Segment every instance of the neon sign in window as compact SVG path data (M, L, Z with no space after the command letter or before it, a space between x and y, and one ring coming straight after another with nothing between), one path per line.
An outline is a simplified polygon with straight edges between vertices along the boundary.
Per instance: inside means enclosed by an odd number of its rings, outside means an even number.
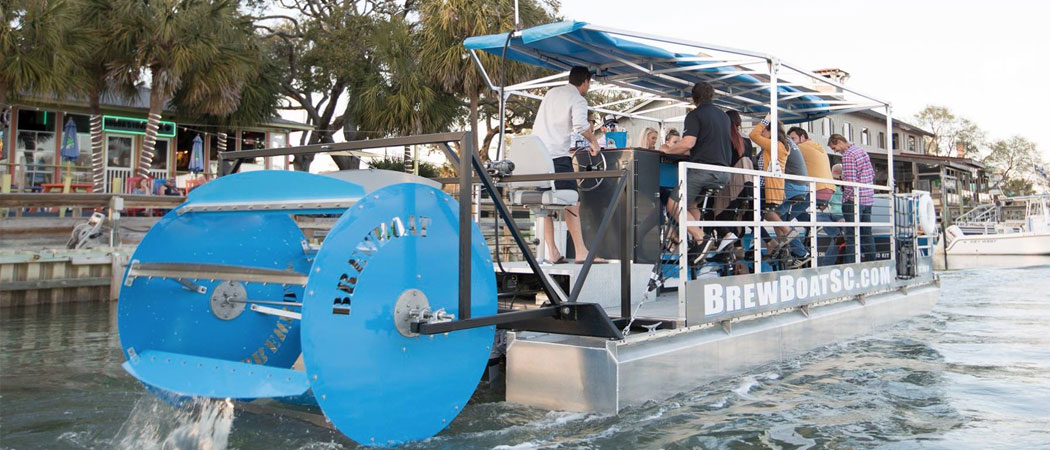
M147 123L147 119L105 115L103 118L103 131L119 133L145 135ZM167 121L159 121L157 137L174 137L176 132L176 126L175 122Z

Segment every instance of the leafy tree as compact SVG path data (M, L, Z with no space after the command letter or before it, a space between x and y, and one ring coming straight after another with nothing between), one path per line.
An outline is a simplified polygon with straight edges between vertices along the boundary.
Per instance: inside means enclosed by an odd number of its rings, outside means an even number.
M66 0L0 0L0 104L4 104L20 94L61 93L68 92L76 55L82 51L75 28L70 26L73 22L73 10Z
M509 136L523 133L525 131L532 128L540 102L534 99L514 96L508 99L506 104L505 119L505 134ZM493 145L493 141L499 136L499 119L498 102L482 102L481 107L481 122L484 126L486 132L479 147L480 155L483 159L489 159Z
M992 187L1008 192L1008 186L1010 190L1024 191L1031 190L1035 179L1040 177L1035 170L1036 165L1041 164L1041 159L1035 143L1021 136L1014 136L1007 140L998 140L990 144L988 154L980 161L994 171L998 179Z
M148 73L151 90L144 143L136 174L145 175L152 162L161 113L176 92L182 90L181 99L209 114L226 115L236 111L241 102L241 89L248 74L257 67L245 47L245 17L238 12L237 3L229 0L206 1L202 0L112 0L114 11L111 33L115 41L132 44L133 57L124 63L117 73L136 78Z
M358 124L365 129L378 130L386 134L409 134L432 133L447 129L460 114L460 106L454 95L428 83L427 73L428 69L419 58L412 57L420 49L419 36L404 19L394 17L387 21L378 23L375 30L373 58L382 63L360 83L348 110L355 116Z
M1008 196L1021 196L1034 194L1035 190L1033 186L1033 182L1028 180L1014 178L1002 184L1001 189L1004 194Z
M467 97L469 110L467 125L475 136L474 143L478 145L476 125L479 121L479 109L483 95L488 95L492 104L496 104L498 99L485 83L468 52L462 44L465 39L472 36L509 32L514 29L514 0L424 0L420 8L422 23L422 44L420 54L433 77L448 92ZM509 61L504 74L498 57L479 51L479 58L485 66L493 82L499 83L501 76L507 85L533 78L543 70ZM523 28L553 21L559 4L555 1L545 0L524 0L519 2L520 18ZM498 128L498 111L496 116L497 123L495 132L490 126L485 145L486 150ZM526 116L519 111L516 117ZM480 154L487 159L487 151Z
M928 105L915 116L919 124L936 135L932 138L926 137L926 147L928 153L940 156L956 156L957 147L962 144L964 151L964 155L976 155L984 144L985 134L977 125L968 119L956 115L944 106Z
M301 144L310 144L334 142L334 135L341 131L346 140L386 135L380 130L362 130L357 120L362 114L362 109L347 100L357 98L368 86L367 81L373 81L382 76L380 66L386 62L376 60L373 54L375 43L384 43L378 29L381 23L395 17L405 19L413 3L383 0L345 2L340 0L279 0L278 4L292 15L284 16L267 16L258 18L278 22L271 25L256 25L268 29L268 48L281 64L285 75L281 83L281 91L291 102L280 109L303 111L306 115L306 122L314 127L313 131L303 134ZM341 169L356 168L360 161L352 157L332 157ZM308 170L314 155L296 155L294 164L297 170ZM415 51L400 56L404 58L416 58Z
M73 8L73 26L79 33L78 40L83 50L76 55L75 64L71 69L72 86L76 93L87 97L89 106L93 183L95 192L103 192L105 184L101 100L102 95L107 92L122 98L132 98L137 95L137 70L132 70L128 73L120 74L120 70L129 71L125 63L133 58L133 42L120 42L110 32L112 18L115 13L114 4L108 0L71 0Z
M404 158L390 157L385 157L381 159L376 158L369 162L369 168L406 172L411 172L407 168ZM426 162L418 162L418 175L427 178L436 178L442 175L440 167L432 163Z

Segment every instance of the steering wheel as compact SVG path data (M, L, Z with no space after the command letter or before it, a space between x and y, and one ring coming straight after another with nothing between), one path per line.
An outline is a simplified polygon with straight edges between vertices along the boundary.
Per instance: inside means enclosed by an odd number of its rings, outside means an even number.
M587 149L579 149L573 159L574 168L576 172L583 173L593 171L603 171L607 170L607 161L603 152L599 152L597 156L592 156ZM587 178L578 180L579 188L583 191L590 191L597 188L603 182L604 178Z

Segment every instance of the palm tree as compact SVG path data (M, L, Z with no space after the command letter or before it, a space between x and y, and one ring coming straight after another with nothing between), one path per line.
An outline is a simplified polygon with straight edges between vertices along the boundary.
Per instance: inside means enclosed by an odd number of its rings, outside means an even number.
M242 58L219 61L211 70L194 72L186 76L180 89L174 92L171 102L180 116L218 130L218 151L225 151L226 137L225 131L238 126L255 124L276 117L281 94L281 85L284 75L274 53L268 51L259 45L261 41L255 38L250 21L245 20L240 24L243 28L242 41L236 45ZM200 89L223 84L213 79L218 75L227 76L240 73L235 78L239 79L239 97L236 107L230 112L227 104L216 109L210 95Z
M123 64L127 70L117 72L127 75L138 75L138 71L148 72L151 90L144 143L135 175L145 175L152 162L161 113L176 91L182 89L182 99L206 113L224 115L235 111L238 106L245 77L252 67L250 56L243 54L244 34L243 17L237 12L237 3L227 0L113 0L115 22L112 30L113 38L118 42L132 43L134 57Z
M123 63L132 59L134 42L120 42L110 31L116 12L113 3L108 0L72 0L76 28L80 33L80 43L84 51L79 53L75 66L71 68L73 77L73 87L78 93L87 96L89 107L93 182L95 192L102 192L105 188L103 137L101 107L101 98L104 93L109 92L122 98L134 98L137 94L136 82L137 70L129 70Z
M71 26L71 9L65 0L0 0L0 104L6 104L13 97L23 94L33 93L57 94L68 90L73 57L79 49L74 30Z
M467 37L512 31L514 27L514 0L425 0L420 9L422 20L422 56L425 60L424 65L446 91L466 95L469 100L469 127L474 136L475 147L472 151L477 151L478 140L477 135L478 112L481 95L488 89L462 43ZM520 17L524 27L552 21L553 17L547 10L534 0L520 1ZM508 63L506 77L508 82L512 82L535 71L515 63ZM500 76L498 58L481 52L479 56L495 82ZM555 3L545 2L548 8L554 9Z
M350 108L359 126L365 129L379 131L386 135L431 133L446 130L462 110L454 96L433 85L422 62L417 56L420 36L412 30L412 26L398 16L377 24L373 37L372 72L356 81L352 91L357 96Z
M273 53L265 51L253 30L253 22L242 15L232 26L236 28L222 45L222 57L214 59L205 70L196 70L185 74L179 88L172 93L171 102L181 116L193 116L217 126L230 127L253 124L276 117L280 94L280 82L283 75Z

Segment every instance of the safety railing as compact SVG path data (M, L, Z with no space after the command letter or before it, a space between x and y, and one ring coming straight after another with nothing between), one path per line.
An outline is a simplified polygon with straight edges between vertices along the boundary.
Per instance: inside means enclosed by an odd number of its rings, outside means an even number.
M750 240L743 235L734 237L740 240L731 247L744 248L744 254L750 253L747 273L829 265L819 263L819 231L836 230L831 239L843 233L848 241L852 241L852 248L845 249L846 257L857 263L863 260L892 259L895 246L895 237L889 232L889 258L881 258L872 241L866 237L879 228L892 229L893 203L884 195L877 195L871 211L872 220L864 221L860 210L861 189L870 189L875 192L889 193L890 187L787 174L775 175L766 171L683 162L678 167L680 192L679 199L693 199L704 193L689 192L686 181L691 170L699 170L729 174L745 181L742 192L730 200L744 199L749 208L746 212L736 208L737 215L712 219L711 202L718 197L718 193L706 193L700 201L709 204L699 204L697 210L708 217L692 217L686 207L677 209L677 234L679 243L677 259L680 285L684 285L694 271L700 276L703 272L690 270L690 238L695 238L697 246L703 246L697 258L708 258L712 253L707 246L712 240L720 240L719 245L725 246L724 236L718 236L719 232L710 233L711 229L745 230L750 226ZM844 210L842 219L832 220L831 213L818 207L817 184L833 185L839 191L852 190L854 200L852 212ZM806 195L789 196L785 191L775 203L787 204L788 218L773 214L763 207L767 193L785 188L763 187L763 180L775 180L806 185ZM802 265L789 265L784 259L765 252L763 232L772 227L772 232L764 233L776 238L779 250L786 245L792 250L799 251L799 241L808 241L808 245L802 244L809 259ZM734 270L724 265L723 275L736 274ZM727 249L717 249L716 256ZM873 220L884 215L886 220ZM798 229L804 229L806 233L798 233Z
M994 224L1001 221L999 205L993 204L981 204L954 219L955 224L962 226L964 225L971 226L975 225L980 226L986 226L991 223L994 229Z
M0 162L0 174L9 175L6 188L13 192L36 192L44 190L44 185L59 183L64 183L67 173L70 177L70 182L78 184L91 182L91 167L87 165L80 165L75 161L71 166L64 162L56 163L39 163L13 162L9 161Z

